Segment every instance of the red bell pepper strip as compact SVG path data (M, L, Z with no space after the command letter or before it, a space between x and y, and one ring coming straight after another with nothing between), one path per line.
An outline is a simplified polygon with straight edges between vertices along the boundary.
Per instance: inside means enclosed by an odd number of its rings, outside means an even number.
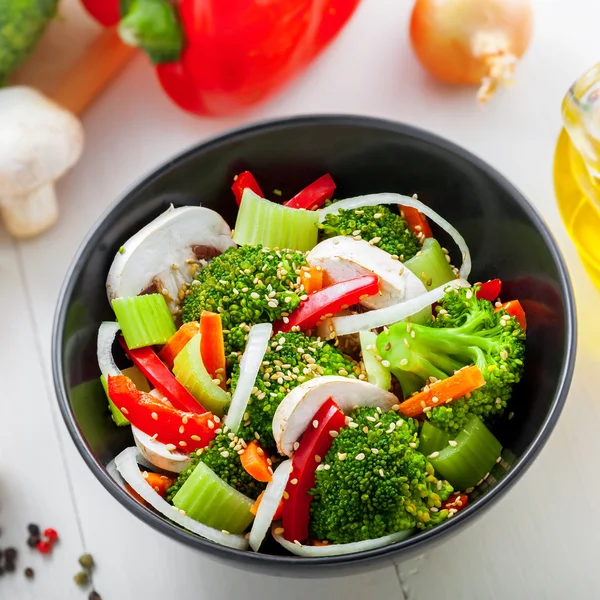
M166 397L176 409L189 411L194 413L201 414L207 411L174 376L160 359L151 347L146 347L135 349L129 349L124 339L120 337L119 342L129 357L135 365L157 390Z
M518 300L514 300L505 303L501 306L496 308L495 312L502 310L504 311L512 317L515 317L518 322L525 332L527 328L527 323L526 316L525 312L521 304Z
M359 277L336 283L312 294L305 300L287 317L273 324L274 331L289 332L294 327L299 327L303 329L309 329L315 326L321 321L336 314L345 308L357 303L367 297L375 295L379 292L379 278L375 275L364 275Z
M179 107L198 115L225 115L244 111L275 93L307 67L326 47L350 19L360 0L270 0L266 5L264 0L181 0L175 3L164 0L135 0L129 2L121 23L122 36L127 43L140 45L157 65L157 75L164 90ZM119 0L83 0L92 14L105 24L116 24L112 7L107 18L101 10L104 3L114 7Z
M442 509L454 509L455 511L459 511L466 507L468 503L468 495L460 493L455 493L449 497L446 501L442 503Z
M82 0L82 3L90 15L101 24L106 27L111 27L117 25L121 17L120 8L120 0Z
M474 285L481 286L476 293L476 297L479 299L484 299L493 302L498 298L501 292L502 283L500 279L494 279L488 281L484 283L478 283Z
M414 207L401 206L402 213L404 218L412 232L418 236L422 233L425 238L433 237L433 233L426 217Z
M293 457L292 472L286 488L287 496L284 494L282 517L284 531L283 536L286 540L302 542L308 538L309 508L312 497L308 493L315 485L315 470L330 448L333 441L332 431L339 432L345 425L345 417L335 402L330 397L321 407L314 416L314 420L305 432Z
M187 453L199 448L205 447L215 436L215 430L218 426L212 413L206 412L200 414L178 410L161 401L149 394L139 391L131 379L123 375L113 376L108 376L108 393L111 400L128 419L133 425L150 436L156 435L157 440L165 444L173 444L179 451Z
M257 195L264 198L264 195L254 177L249 171L245 171L234 177L234 182L231 188L234 194L238 206L240 206L244 190L248 188Z
M291 199L283 204L290 208L313 210L320 208L324 205L325 201L331 199L336 187L335 183L329 174L324 175L302 190Z

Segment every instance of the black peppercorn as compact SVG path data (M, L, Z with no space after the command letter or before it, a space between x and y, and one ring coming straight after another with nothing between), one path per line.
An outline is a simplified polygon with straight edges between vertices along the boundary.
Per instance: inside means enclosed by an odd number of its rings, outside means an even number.
M101 600L101 596L94 590L89 594L89 600Z
M4 556L5 554L5 560L8 562L14 562L17 556L17 552L16 548L12 547L5 549Z
M38 525L33 523L28 525L28 530L31 535L31 536L35 536L39 537L40 535L40 529Z
M37 544L39 543L41 538L38 536L32 535L28 538L27 543L30 548L36 548Z

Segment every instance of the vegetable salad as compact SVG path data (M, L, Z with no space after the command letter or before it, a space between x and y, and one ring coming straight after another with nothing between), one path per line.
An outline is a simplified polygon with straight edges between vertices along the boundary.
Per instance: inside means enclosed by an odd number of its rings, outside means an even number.
M101 324L98 335L98 359L114 425L131 428L134 445L119 454L114 465L135 498L197 535L235 549L258 551L269 536L295 555L314 557L359 552L399 541L447 520L468 504L470 494L486 478L500 458L502 447L488 427L503 413L524 370L526 318L518 299L500 300L502 281L469 284L471 258L466 242L452 225L416 198L386 193L333 201L335 183L327 174L286 202L268 201L249 171L237 176L232 189L239 208L234 232L216 212L200 207L171 208L123 243L107 275L107 292L117 320ZM453 267L451 254L434 238L434 228L446 232L456 244L461 264ZM117 364L113 352L118 344L124 349L128 364Z

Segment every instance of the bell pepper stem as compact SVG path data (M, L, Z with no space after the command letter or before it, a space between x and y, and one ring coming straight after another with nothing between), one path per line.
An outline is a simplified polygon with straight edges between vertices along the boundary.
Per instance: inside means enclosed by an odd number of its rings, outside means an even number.
M154 64L173 62L179 60L184 44L184 35L177 11L174 6L166 0L134 0L129 3L118 28L119 34L123 42L128 45L142 48Z

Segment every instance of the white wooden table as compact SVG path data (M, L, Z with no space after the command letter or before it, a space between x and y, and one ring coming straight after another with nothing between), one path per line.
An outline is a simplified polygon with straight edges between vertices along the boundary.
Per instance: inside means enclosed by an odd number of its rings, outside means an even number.
M368 597L426 600L598 597L597 541L600 524L597 446L600 418L593 372L600 366L600 322L595 314L600 297L587 278L560 221L553 195L551 168L555 140L560 127L559 107L563 94L575 78L600 58L598 41L600 5L592 0L536 0L536 39L518 72L518 85L499 94L483 111L475 105L473 91L443 87L427 77L414 60L406 37L409 0L366 0L336 44L299 80L273 102L251 114L252 119L315 112L360 113L401 120L441 134L483 157L521 188L542 213L560 243L570 268L576 291L581 328L576 373L567 406L547 447L520 483L476 525L423 556L374 574L314 581L271 578L232 570L165 538L137 520L108 495L84 465L68 435L57 408L50 375L50 333L55 304L64 273L83 236L110 203L162 160L241 121L196 119L176 110L162 93L143 57L139 57L85 117L87 147L81 163L59 186L63 215L57 227L44 237L27 243L15 243L0 231L0 324L2 393L0 397L0 547L12 544L21 547L20 573L0 578L0 599L66 600L88 598L71 580L84 548L97 558L96 585L104 600L176 598L180 600L242 597L272 599L328 598L337 593L349 600ZM63 540L49 559L24 548L27 522L56 527ZM25 580L21 570L27 565L36 568L36 581Z

